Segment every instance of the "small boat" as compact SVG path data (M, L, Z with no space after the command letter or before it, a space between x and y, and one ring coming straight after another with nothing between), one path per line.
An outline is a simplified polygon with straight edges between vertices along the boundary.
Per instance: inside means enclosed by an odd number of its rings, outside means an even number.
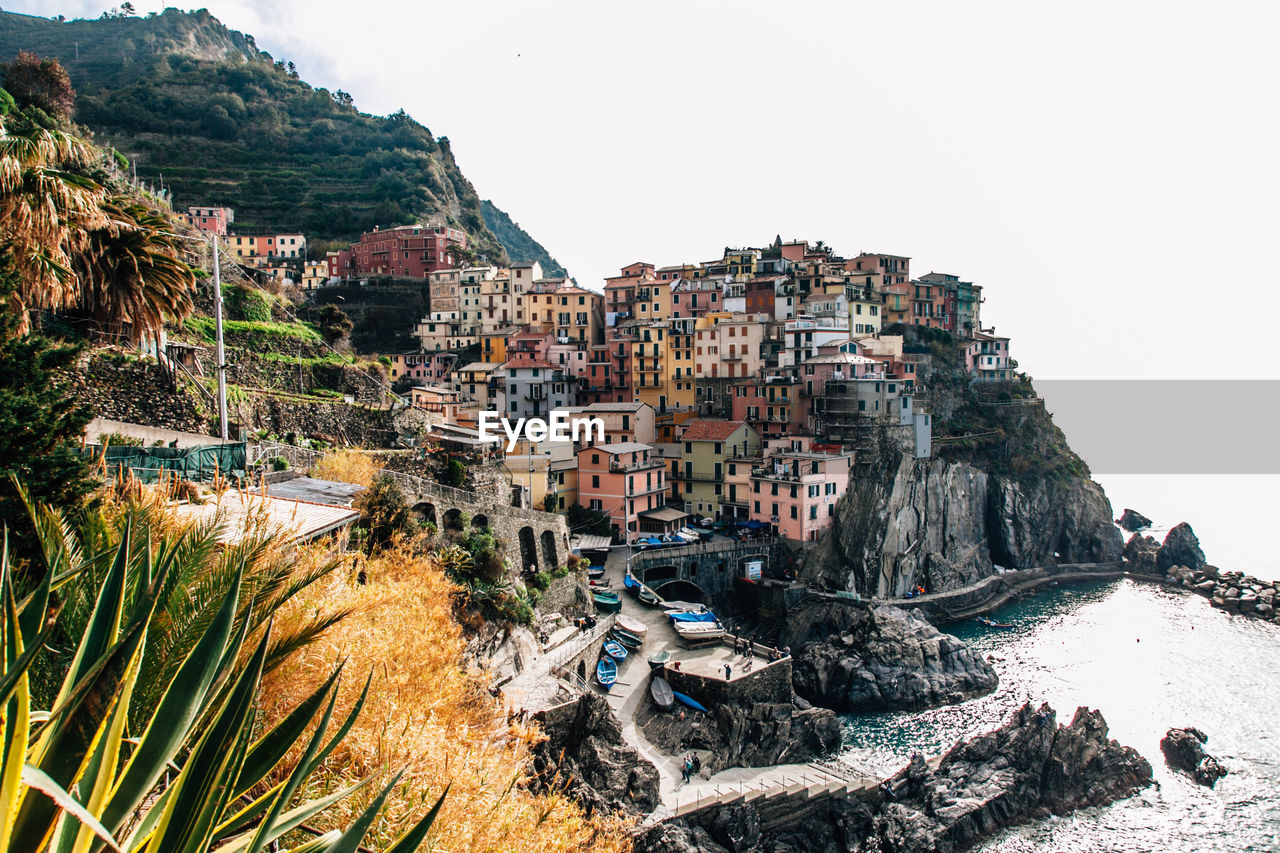
M674 623L688 623L717 622L718 618L713 612L706 610L702 612L674 612L666 614Z
M641 588L643 588L643 584L628 572L624 574L623 582L624 587L634 594Z
M620 628L615 625L611 631L611 637L624 646L631 649L637 648L644 643L642 639Z
M681 638L690 641L699 641L715 639L723 636L725 632L723 626L719 623L696 622L692 623L679 622L674 625L675 629Z
M663 710L668 710L674 705L674 692L670 685L664 678L655 676L651 681L650 686L650 690L651 696L658 707Z
M612 659L620 663L626 659L628 653L620 643L610 640L603 643L603 651Z
M648 662L651 669L661 669L671 660L671 652L668 650L663 650L649 657Z
M587 572L589 578L602 578L605 572L605 567L602 565L590 565Z
M607 690L616 682L617 674L617 665L613 659L606 656L600 658L597 664L596 674L598 682Z
M673 698L693 709L705 713L709 710L700 703L687 695L673 690L672 692Z
M1005 623L997 622L986 617L978 617L976 621L985 626L988 627L1000 629L1011 629L1015 627L1012 623Z
M595 593L593 596L595 607L602 612L610 612L615 613L620 611L621 607L621 602L616 593Z
M611 588L611 581L606 579L589 579L589 585L593 588Z
M635 637L643 639L647 632L647 627L641 621L625 615L619 615L614 622L616 626L624 630Z
M638 600L642 603L648 606L656 606L660 600L656 593L651 590L647 587L642 587L637 595Z

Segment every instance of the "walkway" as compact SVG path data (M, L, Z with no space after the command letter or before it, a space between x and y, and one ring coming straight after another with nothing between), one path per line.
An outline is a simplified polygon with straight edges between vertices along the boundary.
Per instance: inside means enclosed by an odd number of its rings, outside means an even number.
M645 607L625 592L621 592L622 613L645 624L648 629L642 646L619 667L618 681L606 697L621 723L623 739L659 770L661 806L646 818L646 822L677 816L715 803L808 790L811 796L878 785L880 779L861 776L835 762L779 765L759 768L729 768L707 778L697 778L686 785L681 778L680 758L662 753L646 739L636 724L636 715L648 698L649 669L647 657L669 649L685 670L722 675L723 662L734 661L734 678L741 676L740 658L734 658L730 647L719 645L690 650L680 645L679 638L661 609ZM607 557L605 576L616 590L622 591L627 551L615 547ZM756 658L755 669L765 665L764 659Z

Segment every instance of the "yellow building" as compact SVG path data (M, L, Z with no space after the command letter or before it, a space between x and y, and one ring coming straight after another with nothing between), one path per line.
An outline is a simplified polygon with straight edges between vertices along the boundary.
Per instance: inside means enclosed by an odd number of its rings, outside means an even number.
M727 468L733 458L759 455L761 443L760 435L744 422L713 419L691 419L682 426L678 440L682 450L682 457L673 479L677 484L674 491L683 502L685 511L699 518L710 517L718 519L724 516L733 517L737 512L721 504L728 497L726 485Z
M502 328L481 335L481 357L484 362L497 364L501 364L507 361L507 340L509 336L515 334L518 330L512 327Z

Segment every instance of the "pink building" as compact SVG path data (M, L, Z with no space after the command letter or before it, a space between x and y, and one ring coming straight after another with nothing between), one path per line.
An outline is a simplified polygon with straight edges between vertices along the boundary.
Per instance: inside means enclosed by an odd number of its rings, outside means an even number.
M734 386L732 397L732 420L745 421L764 437L802 433L807 416L801 394L800 379L792 377L770 377L766 379L748 380Z
M1011 360L1009 354L1009 338L994 335L993 329L974 333L965 350L965 364L974 381L993 381L1012 380L1015 376L1016 363Z
M666 488L664 462L650 445L633 442L622 442L585 448L578 452L578 500L581 505L608 515L615 532L629 540L638 533L639 514L663 507Z
M671 287L671 310L670 314L672 318L701 317L708 313L723 310L721 295L722 283L716 279L694 279L678 278Z
M854 452L823 452L811 451L786 451L765 459L761 468L755 469L751 474L750 518L776 527L778 533L787 539L801 543L815 542L823 531L833 523L837 502L846 490Z
M224 238L228 233L228 225L234 221L233 209L224 207L189 207L188 212L181 217L192 227L206 234L214 234Z

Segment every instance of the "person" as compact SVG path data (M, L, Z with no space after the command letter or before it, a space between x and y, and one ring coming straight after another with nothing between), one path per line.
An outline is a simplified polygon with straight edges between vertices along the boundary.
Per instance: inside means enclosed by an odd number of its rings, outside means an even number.
M676 672L680 671L681 665L681 661L676 661L671 665Z
M778 648L776 646L771 650L770 657L770 661L776 661L781 659L782 655Z
M682 776L684 783L688 784L691 780L692 772L692 762L687 753L682 762Z
M726 663L724 666L725 672L725 677L726 681L730 680L731 678L732 669L730 664Z
M895 796L892 784L890 780L886 779L881 784L880 788L887 799L891 800L895 799Z
M697 753L693 753L692 758L692 770L693 774L699 773L701 769L701 760Z

